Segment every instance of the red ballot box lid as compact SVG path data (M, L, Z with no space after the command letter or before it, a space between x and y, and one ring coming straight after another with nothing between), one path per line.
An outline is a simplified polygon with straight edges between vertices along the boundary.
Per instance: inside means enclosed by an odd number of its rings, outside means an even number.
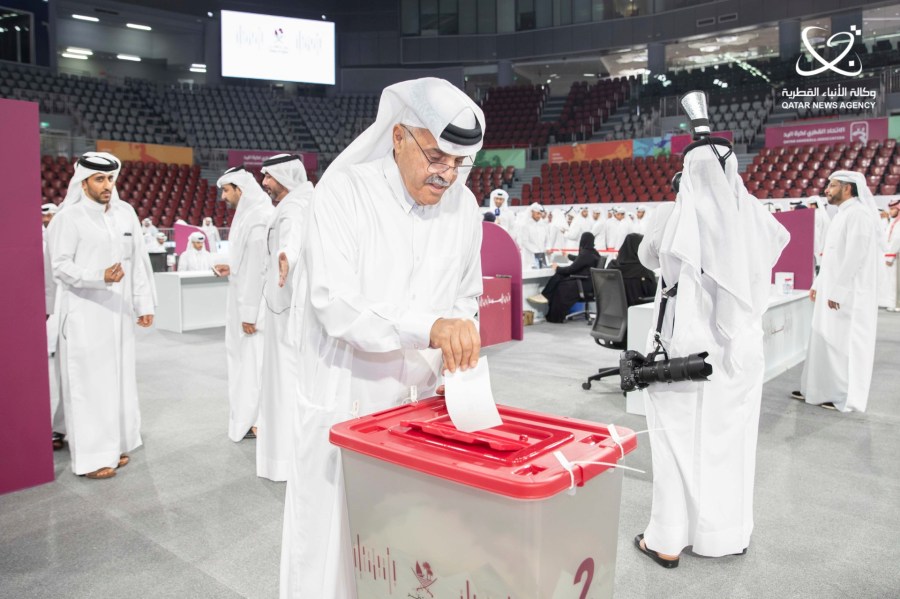
M553 453L559 451L572 466L575 486L583 486L587 481L608 469L636 447L636 438L632 430L616 426L621 446L614 441L607 425L497 405L503 425L472 433L461 432L451 423L443 398L432 399L404 405L335 425L330 431L330 440L334 445L413 470L512 498L534 500L551 497L570 488L573 477ZM600 462L604 464L590 464L582 462Z

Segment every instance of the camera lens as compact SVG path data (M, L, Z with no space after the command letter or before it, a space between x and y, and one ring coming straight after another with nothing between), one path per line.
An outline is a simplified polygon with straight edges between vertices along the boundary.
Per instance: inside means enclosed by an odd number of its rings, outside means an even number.
M712 373L712 366L705 362L708 352L697 353L685 357L659 361L646 364L635 370L636 377L641 383L648 384L655 382L675 382L687 380L707 380Z

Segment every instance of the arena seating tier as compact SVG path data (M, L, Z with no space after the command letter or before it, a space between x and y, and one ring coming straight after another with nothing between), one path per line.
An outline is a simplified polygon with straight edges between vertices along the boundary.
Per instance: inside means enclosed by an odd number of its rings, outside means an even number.
M741 175L749 191L761 199L799 198L822 195L829 175L839 169L858 171L865 174L869 188L875 195L895 195L900 181L900 153L896 140L888 139L883 141L869 140L865 145L860 142L764 148L754 157L753 161Z
M671 181L675 173L682 168L681 156L660 156L548 164L541 165L541 176L533 178L531 182L523 185L521 198L512 198L510 203L514 206L537 202L547 205L573 204L643 202L669 200L674 200L674 193L671 189Z

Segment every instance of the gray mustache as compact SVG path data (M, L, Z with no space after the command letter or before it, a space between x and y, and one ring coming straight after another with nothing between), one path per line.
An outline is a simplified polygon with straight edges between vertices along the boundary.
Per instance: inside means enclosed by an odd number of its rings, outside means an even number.
M426 180L425 184L434 184L445 188L449 187L450 183L449 183L439 176L437 175L430 175Z

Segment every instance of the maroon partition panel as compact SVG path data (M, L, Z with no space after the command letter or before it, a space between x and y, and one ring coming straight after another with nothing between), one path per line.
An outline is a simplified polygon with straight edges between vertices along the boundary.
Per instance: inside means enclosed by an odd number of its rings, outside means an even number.
M0 298L0 416L4 431L0 438L0 494L50 482L54 479L51 431L40 208L41 204L40 151L38 105L34 103L0 99L0 129L3 133L0 145L0 179L3 183L0 199L0 280L4 281Z
M510 309L511 299L511 278L483 277L483 293L479 300L479 327L482 347L503 343L512 340L512 314Z
M773 269L772 281L774 282L774 272L794 272L794 289L810 289L815 275L814 268L814 245L815 217L813 208L777 213L773 216L792 234L790 241Z
M524 328L522 318L523 308L522 275L523 271L521 254L516 244L506 231L494 223L483 222L483 238L481 250L482 275L486 277L509 277L511 298L510 307L512 340L523 340Z

